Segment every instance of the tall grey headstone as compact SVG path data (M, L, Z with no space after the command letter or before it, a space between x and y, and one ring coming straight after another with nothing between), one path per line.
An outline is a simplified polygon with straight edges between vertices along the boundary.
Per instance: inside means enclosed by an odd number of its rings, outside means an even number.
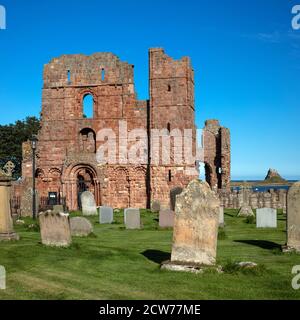
M91 192L87 191L86 191L81 194L81 198L82 212L84 216L89 216L98 215L97 208L94 196Z
M261 208L256 210L256 224L257 228L277 228L277 210L272 208Z
M100 224L111 224L113 221L113 208L104 206L101 206L99 209L99 214Z
M124 210L124 220L126 228L127 229L141 229L141 222L140 215L140 211L139 209L129 208Z
M296 183L292 185L288 192L287 199L287 250L295 250L300 252L300 182L296 182Z

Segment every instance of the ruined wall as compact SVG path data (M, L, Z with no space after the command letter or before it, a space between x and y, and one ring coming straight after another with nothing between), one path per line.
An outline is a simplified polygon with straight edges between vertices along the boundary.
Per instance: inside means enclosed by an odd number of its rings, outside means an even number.
M119 142L124 141L129 132L134 129L143 129L150 134L152 128L167 129L170 124L172 128L190 128L195 130L194 119L194 94L193 71L188 57L177 61L165 55L162 49L150 49L150 101L138 101L134 86L134 67L111 53L97 53L90 56L80 55L65 55L54 59L44 67L44 83L42 99L41 128L38 136L37 165L36 177L38 190L41 197L47 197L49 192L57 192L62 198L66 196L68 209L78 209L78 197L82 184L94 193L98 205L109 205L115 207L147 207L152 200L159 200L168 207L170 199L170 190L177 186L185 186L194 177L187 174L186 168L195 169L194 162L187 166L175 164L173 160L167 164L152 164L150 139L146 142L150 148L143 161L137 164L128 163L121 157L117 157L115 163L99 163L96 159L96 150L106 142L96 138L100 129L109 128L115 133L115 141L118 149ZM93 96L93 116L89 118L84 117L83 100L88 94ZM23 179L29 179L32 174L32 164L29 158L24 156L23 167ZM126 126L121 133L119 126L120 121L127 121ZM128 139L127 151L137 141Z
M204 127L203 132L204 156L205 169L206 179L212 188L217 189L230 189L231 171L231 154L230 137L230 133L229 129L220 126L219 120L207 120Z
M149 50L150 86L150 100L151 114L150 125L151 129L166 130L162 137L171 136L171 149L175 151L171 155L171 161L168 163L155 163L153 153L151 160L151 187L152 199L160 201L163 205L168 206L170 201L170 190L175 187L186 187L189 182L199 174L195 171L195 162L189 163L183 158L181 163L176 155L184 154L183 146L175 142L177 138L180 140L184 133L184 129L191 129L193 134L193 140L191 146L191 152L195 153L195 142L196 132L194 116L195 111L194 100L194 72L192 68L190 58L184 57L179 60L175 60L165 54L164 50L160 48L154 48ZM162 148L158 151L162 154Z
M128 164L120 164L118 158L115 166L106 170L100 169L96 159L96 151L104 142L99 142L96 136L99 130L106 128L112 129L116 135L116 142L119 138L119 120L127 120L128 131L137 128L147 128L147 102L137 100L134 87L133 66L125 62L121 62L118 57L110 53L98 53L90 56L80 55L66 55L52 60L44 69L44 82L41 127L39 137L37 167L38 188L42 196L48 196L48 192L56 192L67 198L67 204L70 209L76 209L78 205L78 176L83 177L91 191L95 194L97 204L109 204L116 205L117 193L121 199L131 189L131 204L137 199L142 207L146 207L146 194L142 193L137 197L137 180L145 181L144 171L127 170ZM83 100L88 94L93 96L93 118L84 118ZM119 172L129 172L125 179L131 188L122 187L122 175L119 183L112 184ZM125 200L120 202L125 205ZM146 166L146 163L140 165Z

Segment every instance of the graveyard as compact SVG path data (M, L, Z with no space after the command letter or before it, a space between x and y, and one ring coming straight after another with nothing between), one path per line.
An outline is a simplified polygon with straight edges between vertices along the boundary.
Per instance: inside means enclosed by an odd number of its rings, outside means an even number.
M88 320L88 311L103 316L99 309L104 302L108 311L115 303L126 306L156 300L152 306L163 306L156 314L151 306L143 315L177 315L169 310L168 300L180 302L171 305L188 307L190 300L193 309L180 309L177 316L189 315L213 316L216 309L224 317L228 308L230 316L259 313L254 305L238 314L235 300L273 300L275 307L266 305L265 312L292 311L287 307L281 307L278 300L300 300L300 213L299 132L299 82L295 72L300 56L300 5L279 3L274 8L263 1L214 3L210 1L136 1L105 2L99 1L78 1L75 6L65 1L52 1L0 4L0 58L2 81L0 99L2 110L0 121L0 298L8 308L41 316L34 308L16 308L9 306L10 301L71 301L75 307L69 307L69 317L80 309ZM98 308L84 308L82 301L92 301ZM129 317L143 314L132 307Z
M159 268L163 261L170 259L173 232L171 228L161 229L158 223L158 214L147 210L141 210L142 229L138 230L125 230L123 210L114 212L114 222L110 224L100 224L98 215L87 217L93 226L93 233L86 237L72 237L72 244L67 248L57 248L42 245L40 233L37 223L30 218L24 219L25 225L15 225L15 231L20 237L20 241L0 242L0 260L7 268L7 290L0 290L0 299L97 299L240 299L300 299L300 292L291 288L291 268L299 263L300 257L297 253L283 253L280 247L286 243L286 215L279 210L278 215L278 225L276 229L256 228L255 223L248 223L246 218L238 217L238 210L228 209L225 212L225 229L219 232L217 252L217 265L222 265L224 272L220 273L209 269L202 274L166 271ZM243 261L250 261L257 264L257 268L249 270L238 270L233 263ZM83 215L80 211L70 213L71 219Z

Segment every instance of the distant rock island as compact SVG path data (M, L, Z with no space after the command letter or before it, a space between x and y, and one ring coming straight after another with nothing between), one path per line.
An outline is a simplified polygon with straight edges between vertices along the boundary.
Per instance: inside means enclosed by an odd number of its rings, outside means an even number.
M279 174L277 170L273 169L269 169L266 177L264 181L267 183L276 183L287 182L286 180L282 178L280 174Z

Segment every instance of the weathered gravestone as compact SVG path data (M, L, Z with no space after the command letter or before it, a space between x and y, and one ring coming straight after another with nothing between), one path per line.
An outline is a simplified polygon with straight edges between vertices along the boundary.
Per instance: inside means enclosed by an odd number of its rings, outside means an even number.
M292 185L288 192L287 199L287 244L283 251L290 251L294 250L300 253L300 182L296 182L296 183Z
M93 231L93 227L91 223L88 219L81 217L75 217L70 219L70 223L71 233L72 236L84 237L90 235Z
M224 227L225 226L224 215L224 207L222 206L220 206L219 213L219 225L220 227Z
M259 228L277 228L277 210L272 208L260 208L256 210L256 227Z
M207 183L197 180L193 180L183 192L177 197L175 215L172 252L171 257L171 262L165 263L162 267L166 269L177 270L179 266L183 271L191 271L191 268L198 268L204 266L214 265L216 261L217 240L219 223L220 209L220 202L217 196L211 189Z
M139 229L141 228L140 211L139 209L129 208L124 210L124 220L126 228L127 229Z
M161 209L159 213L159 226L162 228L172 228L174 227L174 223L175 215L174 211L173 211L169 209Z
M40 229L41 233L42 244L49 246L66 247L70 245L72 241L71 237L70 220L68 214L58 213L54 213L50 211L43 212L39 214Z
M13 221L11 215L10 199L11 189L11 179L12 181L11 172L8 170L4 171L0 169L0 241L7 240L18 240L19 236L14 232L13 225Z
M114 214L113 213L113 208L104 206L101 206L99 209L100 213L99 216L100 220L100 224L111 224L113 221Z
M182 193L183 192L183 188L179 187L177 187L173 188L170 192L170 202L171 210L175 211L176 201L176 197Z
M82 212L84 216L87 216L98 215L97 208L94 196L91 192L87 191L86 191L81 194L81 198Z

